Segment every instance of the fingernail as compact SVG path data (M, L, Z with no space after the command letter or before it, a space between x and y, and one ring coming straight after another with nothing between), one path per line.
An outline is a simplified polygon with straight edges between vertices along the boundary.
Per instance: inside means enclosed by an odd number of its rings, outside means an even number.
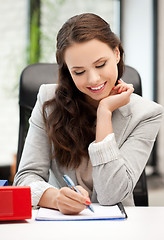
M91 203L91 201L86 200L85 204L86 202L86 205L90 205Z
M86 201L86 204L89 205L91 204L91 201L89 197L88 197Z
M116 88L114 87L113 87L112 90Z

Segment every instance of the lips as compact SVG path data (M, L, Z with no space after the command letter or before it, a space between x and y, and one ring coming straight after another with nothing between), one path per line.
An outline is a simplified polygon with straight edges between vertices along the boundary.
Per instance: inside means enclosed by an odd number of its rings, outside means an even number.
M106 82L104 82L104 83L99 85L95 87L88 87L89 90L94 93L98 93L102 91L103 91L104 87L105 89Z

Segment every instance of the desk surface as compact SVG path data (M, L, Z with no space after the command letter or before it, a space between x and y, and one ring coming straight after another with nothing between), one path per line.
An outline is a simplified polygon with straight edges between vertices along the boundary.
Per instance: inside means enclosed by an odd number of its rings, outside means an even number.
M102 239L104 240L108 239L121 240L145 240L164 239L164 207L125 207L128 216L128 220L106 221L89 221L67 222L51 222L45 221L41 222L35 221L37 210L33 210L33 219L20 222L0 222L0 233L1 239L6 240L13 240L17 239L30 240L36 239L34 240L66 240L83 239L87 240L89 239L98 240Z

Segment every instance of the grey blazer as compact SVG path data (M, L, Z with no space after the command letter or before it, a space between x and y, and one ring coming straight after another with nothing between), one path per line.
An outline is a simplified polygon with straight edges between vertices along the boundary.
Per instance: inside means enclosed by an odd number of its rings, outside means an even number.
M94 142L90 144L88 149L90 158L92 165L93 190L91 198L92 202L98 202L104 205L110 205L122 201L126 205L133 205L133 190L147 162L159 129L161 120L163 113L163 107L156 103L145 99L135 94L131 95L130 103L114 111L112 115L112 121L114 133L109 135L102 141L98 143ZM51 154L49 142L45 128L42 115L42 106L45 101L54 97L56 85L54 84L41 85L38 95L37 101L29 121L30 125L23 152L18 171L15 176L14 185L27 185L31 187L32 199L32 203L35 207L37 205L43 193L47 188L52 187L60 188L65 185L62 176L67 173L77 185L78 184L74 170L67 170L64 168L59 166L56 160L51 158Z

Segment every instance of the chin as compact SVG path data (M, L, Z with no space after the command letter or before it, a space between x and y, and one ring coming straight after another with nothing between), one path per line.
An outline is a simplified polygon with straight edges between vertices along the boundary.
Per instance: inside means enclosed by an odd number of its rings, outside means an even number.
M90 95L86 94L86 100L92 104L96 105L103 99L109 96L110 93L105 93L99 96Z

